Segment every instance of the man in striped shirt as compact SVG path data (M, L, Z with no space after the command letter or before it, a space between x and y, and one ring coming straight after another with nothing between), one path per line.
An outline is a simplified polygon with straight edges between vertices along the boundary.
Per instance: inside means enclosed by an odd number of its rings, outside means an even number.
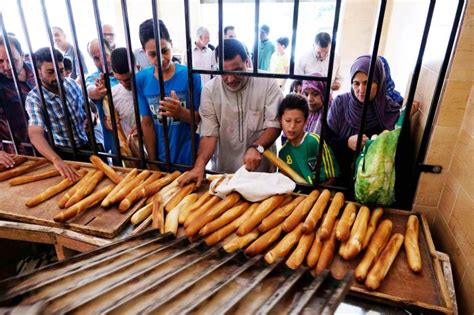
M52 162L61 175L73 181L78 178L77 172L70 166L64 162L62 158L71 159L71 154L59 150L57 154L46 140L45 133L51 131L55 147L71 148L72 144L69 134L69 128L66 122L66 115L59 92L58 82L49 48L42 48L35 52L35 60L41 82L46 108L52 130L48 130L46 120L45 113L37 86L27 95L25 107L29 117L28 127L28 131L31 142L42 155ZM63 55L55 48L54 53L59 67L60 75L63 81L63 86L67 104L66 109L71 121L71 132L76 148L84 150L91 150L85 129L87 123L82 94L81 87L72 79L64 77Z

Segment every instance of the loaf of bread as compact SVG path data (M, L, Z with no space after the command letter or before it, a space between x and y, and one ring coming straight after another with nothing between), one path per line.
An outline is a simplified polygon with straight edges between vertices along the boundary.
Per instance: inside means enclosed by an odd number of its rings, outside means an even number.
M383 280L386 276L392 265L403 243L404 236L396 232L390 239L381 254L376 260L374 265L368 274L365 283L366 287L371 290L377 290L380 286Z
M143 191L145 186L150 184L161 178L163 174L161 172L157 171L158 172L153 172L146 180L137 187L132 190L120 203L119 205L119 209L122 213L123 212L127 211L133 204L136 200L140 199L142 197L139 197L141 191Z
M282 233L282 229L281 225L279 225L274 228L268 231L255 240L250 246L246 248L245 253L246 254L250 256L254 256L263 252L267 249L277 240L278 240Z
M165 227L164 232L167 233L169 232L175 235L177 234L178 229L178 225L179 213L180 209L178 207L174 207L166 216L165 221Z
M345 248L345 250L342 256L345 260L349 260L355 258L359 254L362 249L362 244L364 240L367 229L370 216L370 211L367 207L363 206L359 209L355 222L351 230L351 234Z
M111 206L112 204L112 200L117 193L124 187L134 178L135 178L138 173L138 169L134 168L118 183L105 199L101 202L101 207L106 208Z
M417 215L410 215L408 219L405 234L404 244L407 260L409 267L413 272L417 273L422 270L422 263L418 240L419 236L419 221Z
M264 256L265 261L269 264L275 263L278 258L284 257L288 255L288 254L299 241L301 237L302 233L302 227L303 223L298 224L293 230L284 236L277 245Z
M131 223L134 225L138 224L145 220L145 219L151 215L153 207L153 204L151 203L146 205L145 206L138 210L132 215L131 219Z
M296 248L290 256L286 262L286 265L291 269L296 269L300 266L301 266L313 243L315 236L315 232L307 234L303 234L300 239Z
M160 233L164 234L165 228L165 222L164 205L161 199L162 198L157 198L153 201L152 206L152 227L155 229L159 229Z
M202 216L206 213L219 202L223 199L217 196L212 196L210 199L199 208L189 214L184 223L184 227L186 228L187 227L201 216Z
M313 242L306 258L306 265L311 269L315 268L316 266L322 250L323 242L320 237L320 229L319 229L315 232L315 236Z
M325 188L317 199L304 222L303 229L303 234L308 234L313 232L318 222L322 217L328 203L330 199L331 195L330 191Z
M225 212L221 215L212 221L206 224L199 232L200 237L207 235L224 226L235 219L239 217L249 208L250 204L249 202L241 202Z
M228 253L232 253L240 249L246 248L245 247L256 239L257 239L260 234L258 230L254 228L254 230L247 234L243 236L236 236L231 240L225 244L224 243L223 249Z
M20 166L19 167L16 163L14 168L10 169L7 170L0 173L0 182L3 181L10 179L10 178L18 176L26 173L29 171L39 167L47 164L49 161L45 159L40 159L28 164L24 164Z
M356 209L357 211L355 204L351 202L349 202L346 206L343 213L338 225L336 227L336 238L340 241L346 241L349 239L352 225L354 223L356 216Z
M126 183L111 197L110 201L112 204L120 202L136 187L140 185L143 182L150 176L151 172L147 170L144 170L132 179Z
M28 160L27 157L23 156L13 156L12 158L14 162L14 164L13 168L20 166L22 164ZM1 164L0 165L0 172L2 172L8 169L12 169L11 168L7 168L5 165Z
M189 216L190 212L189 210L192 206L198 199L198 195L197 193L193 193L183 198L183 200L175 207L180 209L178 221L179 224L184 224L185 220Z
M85 197L92 193L98 184L102 179L104 175L103 171L98 170L93 174L85 181L83 186L80 187L68 201L67 201L65 206L68 208L80 201Z
M55 169L53 169L40 173L36 174L19 176L9 180L9 185L14 186L24 184L41 180L53 177L58 176L60 175L59 171ZM77 170L81 167L77 164L73 164L72 167Z
M289 216L295 208L299 206L305 198L304 196L299 196L294 199L286 205L281 205L274 211L268 216L264 219L262 221L258 227L258 230L263 233L273 228L283 222L285 218Z
M195 190L196 184L197 183L191 183L181 188L180 188L178 193L173 196L170 201L166 204L165 208L166 212L169 212L179 204L183 198L190 194Z
M368 245L373 234L375 233L377 225L379 221L383 214L383 209L381 208L376 208L372 213L370 217L369 223L362 247L363 249L367 248Z
M315 271L316 275L319 275L324 269L328 269L329 268L331 264L335 254L336 242L336 229L332 229L332 230L331 234L329 238L325 240L322 246L321 253L317 263ZM337 221L334 223L337 224Z
M81 188L84 186L84 185L88 180L95 172L95 170L86 170L86 174L78 181L58 200L57 205L60 209L65 208L66 204L71 197Z
M287 233L291 231L303 221L317 199L320 193L318 190L313 190L300 205L298 205L292 213L286 218L282 224L283 231Z
M91 163L100 170L104 172L104 173L113 183L118 184L122 181L122 177L115 172L115 170L101 160L98 156L94 155L91 155L90 158Z
M265 150L263 154L266 158L270 160L278 169L287 175L294 181L297 183L302 184L307 184L306 180L302 177L287 164L272 152L268 150Z
M342 192L337 192L334 196L328 210L327 214L324 219L321 226L321 238L323 241L329 238L332 232L334 225L334 223L339 213L340 209L344 206L345 198Z

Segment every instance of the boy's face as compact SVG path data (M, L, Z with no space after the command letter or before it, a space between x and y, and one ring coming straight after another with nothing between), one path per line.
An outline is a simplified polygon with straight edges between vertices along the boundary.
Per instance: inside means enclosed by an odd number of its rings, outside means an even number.
M162 59L162 67L163 65L162 71L166 71L170 68L172 56L172 47L171 43L164 39L161 39L160 44ZM145 44L144 50L150 62L158 68L159 61L157 58L156 47L154 38L149 40Z
M281 43L277 43L276 49L278 53L283 54L286 48L285 46L280 44Z
M289 109L285 110L280 120L281 125L285 135L289 141L295 140L302 136L304 132L304 128L306 121L304 114L301 110L297 109Z

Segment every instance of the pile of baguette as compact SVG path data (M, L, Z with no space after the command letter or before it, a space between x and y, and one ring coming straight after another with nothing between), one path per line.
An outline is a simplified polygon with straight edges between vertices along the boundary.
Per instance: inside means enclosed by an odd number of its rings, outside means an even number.
M346 204L344 195L338 191L332 198L329 190L314 190L308 196L274 195L260 202L252 203L245 200L236 192L231 193L222 199L207 192L198 197L196 193L191 193L194 187L190 187L184 192L184 188L176 190L183 193L176 199L177 193L165 197L174 201L172 205L162 198L161 205L165 207L157 215L164 223L162 231L176 233L178 225L182 225L186 236L192 240L203 239L209 247L221 242L224 250L230 253L242 249L247 256L263 255L266 262L271 264L283 258L289 268L296 269L304 264L317 274L330 267L334 257L338 254L345 260L352 260L359 256L362 257L354 272L356 279L371 290L378 290L404 243L409 268L416 273L421 271L422 265L418 241L419 233L419 222L417 216L411 215L408 219L405 235L398 233L392 234L392 223L389 219L382 220L383 209L379 208L371 211L365 206L360 207L350 202ZM152 205L145 214L152 217ZM139 223L132 216L132 223ZM173 188L172 183L165 192ZM134 214L139 216L140 211Z

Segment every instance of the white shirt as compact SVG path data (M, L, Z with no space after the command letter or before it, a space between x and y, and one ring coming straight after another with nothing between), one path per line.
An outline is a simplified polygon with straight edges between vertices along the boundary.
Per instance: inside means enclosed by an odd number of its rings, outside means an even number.
M136 124L135 120L135 116L133 104L133 93L122 86L122 84L116 84L112 89L112 95L114 106L121 120L121 125L125 135L127 137L130 131Z
M298 62L295 70L295 74L302 75L309 75L313 73L318 72L325 76L326 76L328 72L329 62L329 54L323 61L317 58L314 51L310 51L303 56ZM340 73L340 59L338 55L335 55L333 67L332 79L332 83L338 81L342 85L343 76Z
M212 70L215 64L213 56L213 51L207 46L202 49L198 48L195 44L192 54L193 62L193 68L201 70ZM202 86L204 86L212 77L208 74L201 74Z
M243 160L246 150L259 138L266 128L280 128L280 124L277 116L278 112L278 106L283 96L275 80L270 78L256 78L250 77L244 88L237 92L233 92L228 89L221 76L217 76L206 84L202 92L199 112L202 119L198 130L201 136L207 136L218 137L218 143L212 162L212 170L220 172L235 173L243 164ZM257 171L270 171L272 167L269 161L264 158ZM274 144L271 149L275 152Z

